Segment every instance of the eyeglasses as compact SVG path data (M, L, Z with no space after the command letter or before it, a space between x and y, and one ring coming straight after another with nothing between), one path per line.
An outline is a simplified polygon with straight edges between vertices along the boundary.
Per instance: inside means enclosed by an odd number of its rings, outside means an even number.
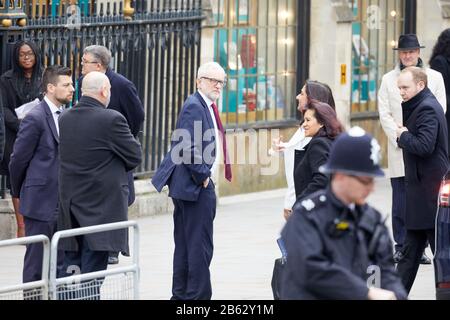
M226 79L222 80L224 81L216 79L207 77L201 77L201 79L206 79L210 81L214 86L217 86L219 83L222 88L225 88L227 84L227 80Z
M362 184L366 186L372 185L374 182L375 181L374 178L370 177L367 177L363 178L359 176L352 175L348 175L351 177L355 179Z
M31 51L29 52L23 52L19 53L19 58L23 59L27 58L31 58L35 56L35 54Z
M96 64L100 62L95 61L90 61L82 60L81 63L81 65L88 64Z

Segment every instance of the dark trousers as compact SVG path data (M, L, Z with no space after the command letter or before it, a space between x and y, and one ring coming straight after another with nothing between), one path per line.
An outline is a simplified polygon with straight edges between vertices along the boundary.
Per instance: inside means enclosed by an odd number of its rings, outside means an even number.
M405 239L406 233L404 222L406 211L406 202L405 177L399 177L397 178L391 178L392 194L392 221L393 235L395 243L395 251L401 251Z
M195 202L173 199L174 207L174 237L175 247L173 263L173 269L172 300L207 300L211 299L212 293L209 268L213 254L213 222L216 212L216 198L214 185L211 180L208 187L201 190L198 201Z
M397 265L397 271L407 292L409 293L413 285L420 263L420 259L423 253L423 250L428 240L433 254L435 249L435 229L428 229L426 230L407 230L406 236L403 249L404 256Z
M43 248L42 243L35 243L26 245L26 251L24 259L23 276L23 283L37 281L42 279ZM52 236L56 231L56 219L51 221L41 221L26 217L24 217L25 228L26 236L45 235L51 240ZM58 274L62 274L64 254L62 250L58 252L57 271Z
M78 243L79 249L78 251L66 251L65 254L64 264L65 276L69 276L81 273L81 274L105 270L107 269L108 261L108 251L94 251L89 248L84 236L78 236L76 239ZM60 295L60 299L83 299L96 300L100 299L100 288L103 282L104 277L82 282L78 291Z

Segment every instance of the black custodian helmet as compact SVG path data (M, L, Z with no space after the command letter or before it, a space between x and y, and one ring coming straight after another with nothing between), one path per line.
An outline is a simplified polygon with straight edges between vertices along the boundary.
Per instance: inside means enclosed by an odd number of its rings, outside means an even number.
M381 158L380 150L381 149L376 139L366 133L361 127L352 127L348 132L344 132L338 136L332 145L328 161L322 166L320 168L321 173L330 173L339 172L344 174L360 176L370 176L374 177L379 176L385 176L379 165Z

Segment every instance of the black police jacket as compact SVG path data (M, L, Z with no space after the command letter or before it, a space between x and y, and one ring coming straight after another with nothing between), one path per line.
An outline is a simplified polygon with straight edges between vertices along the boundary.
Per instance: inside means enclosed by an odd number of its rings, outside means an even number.
M287 252L287 261L282 275L280 299L368 299L368 283L378 285L382 288L395 292L397 299L406 299L407 295L395 270L392 255L392 244L388 231L383 222L380 213L369 206L357 206L352 211L340 201L328 189L319 191L303 199L297 201L293 208L293 214L282 231L282 236Z

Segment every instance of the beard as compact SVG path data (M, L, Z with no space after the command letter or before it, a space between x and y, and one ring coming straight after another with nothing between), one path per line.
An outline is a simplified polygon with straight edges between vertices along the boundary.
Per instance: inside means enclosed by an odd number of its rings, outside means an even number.
M220 97L220 94L218 94L214 92L210 92L207 96L210 100L215 101Z
M69 96L71 97L61 98L56 98L57 101L63 105L70 104L68 103L72 102L73 96Z

